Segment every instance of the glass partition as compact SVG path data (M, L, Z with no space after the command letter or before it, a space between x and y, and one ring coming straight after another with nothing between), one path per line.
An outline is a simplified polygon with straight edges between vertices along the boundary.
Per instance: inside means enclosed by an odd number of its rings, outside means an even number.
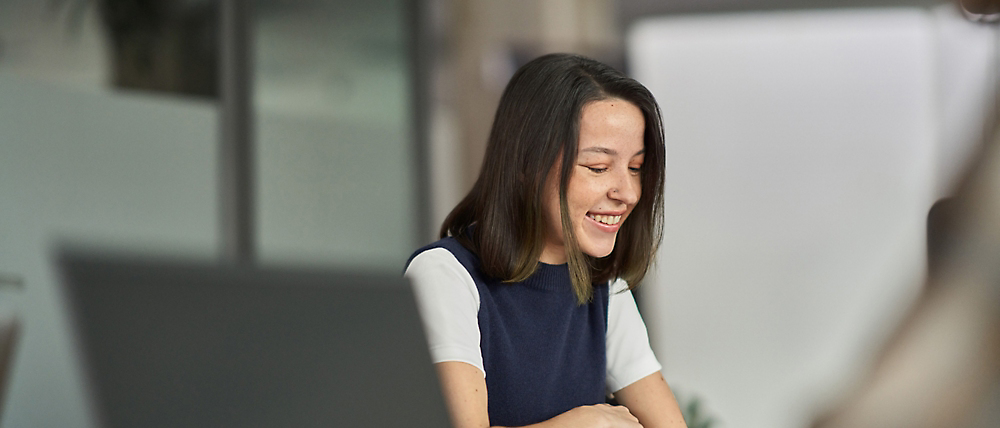
M263 262L326 264L365 267L399 272L416 243L415 230L418 217L414 193L414 160L411 126L411 69L407 50L410 31L407 2L400 0L297 0L281 2L257 1L255 28L254 108L256 117L257 195L257 223L258 255Z

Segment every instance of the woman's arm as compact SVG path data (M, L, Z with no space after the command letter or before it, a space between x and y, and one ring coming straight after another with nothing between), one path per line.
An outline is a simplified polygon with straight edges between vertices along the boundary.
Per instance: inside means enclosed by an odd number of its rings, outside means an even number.
M619 403L627 407L632 414L636 416L643 428L686 428L686 424L675 398L668 385L662 376L661 372L657 371L627 386L614 394Z
M476 367L467 363L447 361L435 364L441 382L442 390L454 428L489 428L488 397L485 380L482 372ZM637 418L624 406L612 406L605 404L577 407L546 421L531 425L532 428L642 428Z
M479 368L464 362L447 361L435 364L441 384L442 393L448 408L450 417L454 428L485 428L489 427L487 392L485 378Z

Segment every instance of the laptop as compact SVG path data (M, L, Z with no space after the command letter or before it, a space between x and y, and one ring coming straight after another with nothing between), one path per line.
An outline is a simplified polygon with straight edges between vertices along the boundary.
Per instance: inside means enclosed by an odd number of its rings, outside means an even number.
M96 254L78 250L62 250L57 258L87 387L88 399L97 427L300 427L450 427L412 291L405 279L397 276L347 271L241 267L185 261Z

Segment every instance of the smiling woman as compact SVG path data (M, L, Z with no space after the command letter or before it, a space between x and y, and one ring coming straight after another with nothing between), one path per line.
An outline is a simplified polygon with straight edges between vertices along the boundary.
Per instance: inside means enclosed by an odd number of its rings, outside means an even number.
M645 276L661 236L665 152L659 109L650 92L636 81L597 61L575 55L553 54L534 59L515 73L500 100L479 178L473 188L444 221L440 240L413 253L405 273L413 282L446 399L455 427L518 426L624 427L684 427L684 421L648 343L646 330L630 291ZM609 390L623 406L604 405Z

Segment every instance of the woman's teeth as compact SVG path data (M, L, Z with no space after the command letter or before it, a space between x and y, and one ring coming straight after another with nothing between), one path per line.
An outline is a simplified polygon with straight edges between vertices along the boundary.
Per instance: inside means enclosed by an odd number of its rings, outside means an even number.
M612 216L604 215L598 215L588 214L588 216L599 222L610 225L618 224L621 220L621 215Z

